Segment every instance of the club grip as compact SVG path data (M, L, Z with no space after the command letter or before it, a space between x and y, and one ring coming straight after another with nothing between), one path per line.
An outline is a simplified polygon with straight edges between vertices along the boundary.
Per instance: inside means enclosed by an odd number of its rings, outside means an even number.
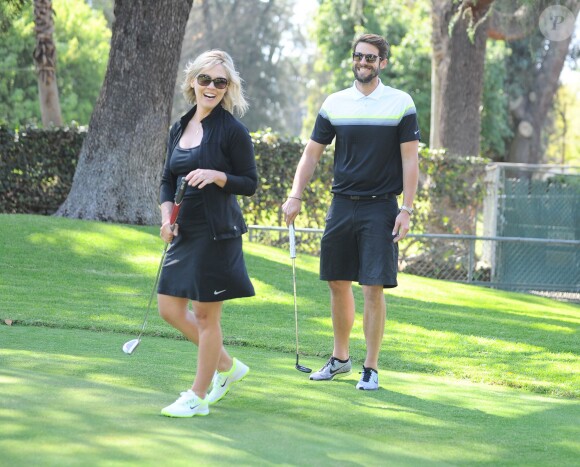
M290 254L290 258L296 258L296 250L295 235L295 231L294 224L289 225L289 234Z
M172 210L170 220L170 225L173 226L177 219L182 201L187 187L187 181L184 176L182 178L180 184L176 192L174 200L174 204Z

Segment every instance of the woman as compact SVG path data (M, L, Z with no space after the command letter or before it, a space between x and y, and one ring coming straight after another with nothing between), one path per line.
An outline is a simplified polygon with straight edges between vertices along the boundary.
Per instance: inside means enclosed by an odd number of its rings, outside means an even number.
M162 223L160 234L164 241L170 243L159 281L158 294L159 312L164 319L198 347L197 371L191 388L186 391L172 404L162 409L162 415L174 417L189 417L209 414L209 406L222 398L234 383L242 379L249 371L248 367L228 354L224 347L220 323L223 301L231 299L256 295L244 263L241 235L248 231L235 195L253 195L257 187L257 174L253 146L248 130L233 116L234 111L243 116L248 106L244 97L240 79L228 54L219 50L211 50L202 54L186 67L182 90L186 100L194 107L171 127L160 193ZM188 184L178 218L173 230L169 224L176 187L183 176ZM192 311L188 310L188 301L192 302ZM212 381L212 391L207 394Z

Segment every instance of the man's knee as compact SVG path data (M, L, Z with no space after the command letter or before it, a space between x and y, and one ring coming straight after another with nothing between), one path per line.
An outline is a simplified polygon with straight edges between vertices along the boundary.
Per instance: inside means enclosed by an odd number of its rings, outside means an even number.
M365 301L372 302L384 302L384 290L382 285L377 285L373 286L362 286L363 294Z
M332 294L335 295L339 295L351 293L352 289L351 285L353 284L349 281L328 281L328 285Z

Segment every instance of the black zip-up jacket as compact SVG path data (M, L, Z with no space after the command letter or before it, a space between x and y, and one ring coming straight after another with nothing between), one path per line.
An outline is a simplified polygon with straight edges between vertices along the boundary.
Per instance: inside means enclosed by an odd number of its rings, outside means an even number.
M202 120L203 136L200 146L200 168L221 171L227 175L227 182L223 188L211 183L201 190L205 212L211 236L215 240L220 240L238 237L247 232L247 227L235 195L253 196L257 188L257 172L253 144L248 131L242 123L219 104L209 115ZM161 180L160 195L160 203L173 202L179 174L173 174L170 170L170 159L183 131L195 113L197 107L193 107L189 112L171 126L167 147L167 154Z

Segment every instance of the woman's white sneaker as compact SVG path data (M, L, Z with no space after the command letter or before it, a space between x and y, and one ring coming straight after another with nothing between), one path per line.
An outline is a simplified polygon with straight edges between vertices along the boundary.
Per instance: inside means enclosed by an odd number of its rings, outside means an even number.
M226 372L215 372L212 382L212 388L206 399L209 404L214 404L224 397L230 389L232 384L243 379L249 372L249 367L244 364L236 358L233 358L232 368Z
M198 396L190 389L181 393L180 397L172 404L162 409L160 414L170 417L192 417L196 415L204 416L209 414L209 407L207 399L203 399Z

